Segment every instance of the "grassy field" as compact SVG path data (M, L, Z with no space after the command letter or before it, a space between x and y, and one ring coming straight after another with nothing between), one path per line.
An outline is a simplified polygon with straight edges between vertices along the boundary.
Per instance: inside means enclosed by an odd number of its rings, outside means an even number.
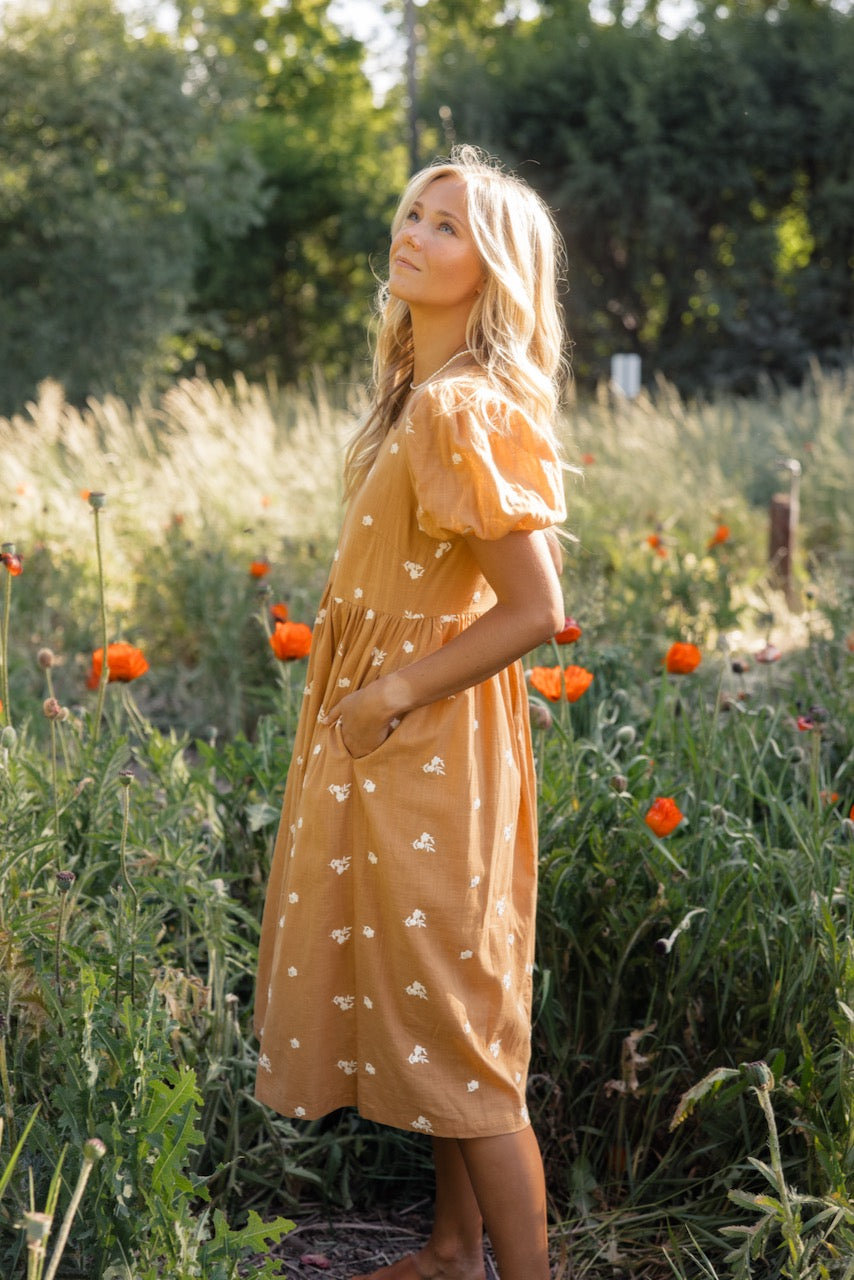
M801 388L689 405L664 383L631 403L603 391L566 407L568 526L564 590L581 635L529 655L541 822L541 889L531 1110L547 1158L557 1273L580 1278L854 1277L854 946L851 927L854 854L854 374L815 373ZM268 641L279 605L310 626L339 521L341 447L364 402L358 388L224 386L181 382L157 405L104 401L76 411L50 383L26 414L0 423L2 555L0 809L0 1255L7 1275L122 1280L222 1278L279 1274L264 1249L309 1200L363 1208L424 1189L428 1159L420 1141L352 1119L298 1125L260 1109L251 1097L256 1048L248 1030L258 923L305 661L277 659ZM790 485L792 460L801 467L795 590L788 602L768 566L768 501ZM105 683L92 656L107 638L145 656L126 683ZM549 697L568 665L593 674L577 701ZM46 1254L37 1240L53 1219ZM72 1195L85 1175L82 1210Z

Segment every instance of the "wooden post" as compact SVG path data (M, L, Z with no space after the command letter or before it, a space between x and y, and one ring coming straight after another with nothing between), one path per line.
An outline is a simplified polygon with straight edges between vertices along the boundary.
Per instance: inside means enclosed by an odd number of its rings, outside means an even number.
M778 493L772 497L770 507L769 558L772 581L783 590L789 608L795 610L800 604L794 581L794 563L799 513L799 488L801 468L797 460L789 459L782 464L790 473L790 489L788 494Z

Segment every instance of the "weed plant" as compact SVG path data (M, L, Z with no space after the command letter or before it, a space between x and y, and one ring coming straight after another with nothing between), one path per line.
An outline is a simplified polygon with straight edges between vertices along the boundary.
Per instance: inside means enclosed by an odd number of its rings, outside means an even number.
M569 1276L851 1278L854 1253L854 946L852 942L854 643L850 556L854 375L815 376L809 385L752 401L685 405L665 386L633 403L602 396L568 414L567 455L586 475L568 480L571 526L580 540L568 547L564 589L581 637L532 653L528 666L584 665L594 679L574 703L531 692L541 820L541 885L531 1109L546 1157L555 1237ZM311 623L338 517L340 452L348 414L323 393L183 382L159 406L99 402L78 413L48 384L26 418L0 423L5 470L0 512L2 602L0 792L0 1260L5 1274L114 1280L277 1275L272 1247L307 1200L363 1208L430 1187L424 1142L342 1115L299 1125L258 1106L251 1095L257 1057L250 1016L260 910L305 670L302 660L277 662L267 642L273 602ZM779 458L802 462L801 611L789 611L766 571L767 499L780 483ZM94 649L102 644L102 602L109 638L140 646L151 668L133 683L86 686ZM697 644L702 662L686 675L668 671L665 658L673 641ZM682 817L667 834L646 819L657 796L673 801ZM99 515L101 576L88 492L107 493Z

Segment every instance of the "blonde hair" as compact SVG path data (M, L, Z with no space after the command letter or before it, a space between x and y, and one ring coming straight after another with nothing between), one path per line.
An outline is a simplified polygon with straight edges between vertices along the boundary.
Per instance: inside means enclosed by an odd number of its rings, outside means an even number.
M467 320L466 344L486 376L487 382L554 441L554 419L566 370L563 323L556 290L563 270L563 248L549 210L532 188L476 148L466 145L454 148L447 160L438 160L412 177L402 196L390 230L395 237L410 209L432 182L447 175L461 178L465 184L467 212L473 239L488 278ZM350 442L345 459L345 494L350 497L367 473L384 438L401 413L410 388L414 362L412 327L408 304L390 295L387 282L381 284L377 297L379 320L373 364L373 398L370 413Z

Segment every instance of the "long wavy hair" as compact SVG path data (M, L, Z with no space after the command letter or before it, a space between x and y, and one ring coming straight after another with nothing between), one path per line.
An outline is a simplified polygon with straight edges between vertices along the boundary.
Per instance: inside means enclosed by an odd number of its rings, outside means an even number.
M449 175L464 181L469 224L486 276L486 283L474 304L467 324L466 343L492 390L503 396L554 441L554 419L567 370L562 315L557 293L564 266L564 249L548 208L532 188L476 148L466 145L455 147L447 160L438 160L412 177L402 196L390 230L394 239L410 209L432 182ZM346 453L344 475L346 496L353 495L370 467L385 436L401 414L409 392L414 365L412 326L408 303L391 296L387 281L382 281L377 294L378 325L373 362L373 396L369 414L352 439Z

